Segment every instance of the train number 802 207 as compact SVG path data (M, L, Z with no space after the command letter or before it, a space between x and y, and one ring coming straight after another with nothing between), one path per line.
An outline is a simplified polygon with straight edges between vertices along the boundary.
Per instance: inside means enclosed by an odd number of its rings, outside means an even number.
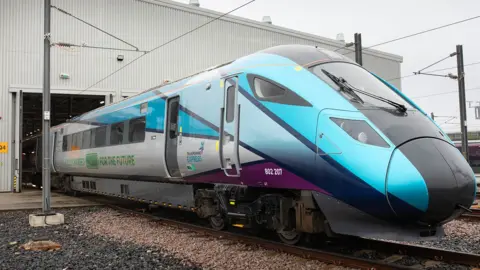
M282 168L265 168L265 175L275 175L277 176L282 175Z

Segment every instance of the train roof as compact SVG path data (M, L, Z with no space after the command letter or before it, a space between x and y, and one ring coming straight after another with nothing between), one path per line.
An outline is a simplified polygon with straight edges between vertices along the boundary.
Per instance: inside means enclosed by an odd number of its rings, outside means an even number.
M282 45L269 48L260 51L257 53L266 53L275 54L289 59L301 66L308 66L312 65L316 63L336 61L343 61L355 64L357 63L345 56L334 51L321 48L316 46L302 45L296 45Z
M215 71L224 68L228 71L228 66L232 64L239 59L264 53L277 55L290 60L298 65L306 67L319 63L338 61L348 62L356 65L357 63L342 55L331 50L320 48L316 46L292 44L293 45L282 45L271 47L219 65L214 66L182 78L175 81L162 84L143 91L130 97L96 109L73 118L68 122L52 127L52 129L59 129L71 122L75 122L95 112L112 109L120 104L125 104L137 102L138 97L154 91L158 91L157 95L162 93L158 89L170 86L179 85L183 82L194 84L206 81L216 74Z

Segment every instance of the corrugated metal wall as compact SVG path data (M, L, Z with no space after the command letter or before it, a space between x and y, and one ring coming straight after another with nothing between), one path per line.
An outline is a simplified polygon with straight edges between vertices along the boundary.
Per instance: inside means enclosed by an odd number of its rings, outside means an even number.
M41 84L42 72L42 34L43 28L41 22L43 20L42 1L0 1L0 113L0 142L9 142L9 149L7 154L0 154L0 191L11 191L11 169L13 164L11 162L11 155L14 151L11 146L12 138L12 102L8 87L13 83L29 85L36 85Z
M159 84L165 79L173 80L201 70L271 46L291 43L316 45L327 48L334 48L342 43L323 38L233 17L219 20L155 51L145 56L120 72L97 85L92 89L111 89L117 92L117 98L122 91L130 92L143 90ZM135 0L52 0L53 4L121 38L143 50L150 50L220 15L221 14L166 0L161 0L155 3ZM0 1L0 117L0 141L12 141L11 131L12 123L11 115L12 110L9 86L16 85L25 85L40 88L42 84L43 46L43 0L22 0L18 1ZM73 89L72 93L78 93L117 69L131 61L142 53L82 48L69 49L53 47L51 60L52 88ZM96 46L132 49L129 46L54 9L52 9L52 41ZM364 53L364 66L387 79L400 76L400 57L382 53ZM11 154L14 149L10 149L8 155L0 154L0 191L11 191ZM60 73L70 74L70 80L62 80L58 77ZM118 53L125 56L123 63L116 60Z

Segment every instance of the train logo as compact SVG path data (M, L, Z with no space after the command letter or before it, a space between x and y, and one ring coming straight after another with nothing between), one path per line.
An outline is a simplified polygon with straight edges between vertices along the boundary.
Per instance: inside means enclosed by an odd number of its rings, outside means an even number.
M199 150L200 150L200 154L202 155L204 150L204 143L202 140Z
M204 151L204 142L203 140L200 144L200 149L199 147L198 151L187 152L187 162L190 163L197 163L202 161L203 160L202 156Z
M91 153L86 155L86 167L89 169L98 169L99 167L98 154L96 153Z

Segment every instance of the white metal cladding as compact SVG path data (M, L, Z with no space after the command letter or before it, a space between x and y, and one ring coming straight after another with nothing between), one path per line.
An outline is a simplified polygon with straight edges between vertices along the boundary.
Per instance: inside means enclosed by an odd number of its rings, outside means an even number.
M106 80L96 85L93 89L113 89L118 100L122 93L134 93L158 85L165 79L174 80L199 71L208 67L226 62L268 47L283 44L307 44L332 49L344 46L341 42L291 30L277 26L232 16L227 16L208 25L141 58L137 61ZM167 0L52 0L52 4L69 12L121 38L143 50L150 50L221 15L220 13ZM43 0L8 0L0 2L0 117L0 142L11 142L12 112L11 95L8 89L14 85L23 85L38 89L42 87L43 47ZM51 88L72 89L71 93L78 93L117 69L127 64L143 53L83 48L66 48L52 47L51 59ZM54 9L52 9L52 41L95 46L131 49L133 48L113 38ZM364 52L364 67L387 79L400 76L401 57L379 51L368 50ZM11 154L14 149L9 149L9 154L0 154L0 191L11 191ZM70 74L70 79L64 81L58 77L60 73ZM117 61L118 54L125 55L122 62ZM349 53L349 57L353 58L355 53ZM396 81L396 86L400 87L400 81Z

